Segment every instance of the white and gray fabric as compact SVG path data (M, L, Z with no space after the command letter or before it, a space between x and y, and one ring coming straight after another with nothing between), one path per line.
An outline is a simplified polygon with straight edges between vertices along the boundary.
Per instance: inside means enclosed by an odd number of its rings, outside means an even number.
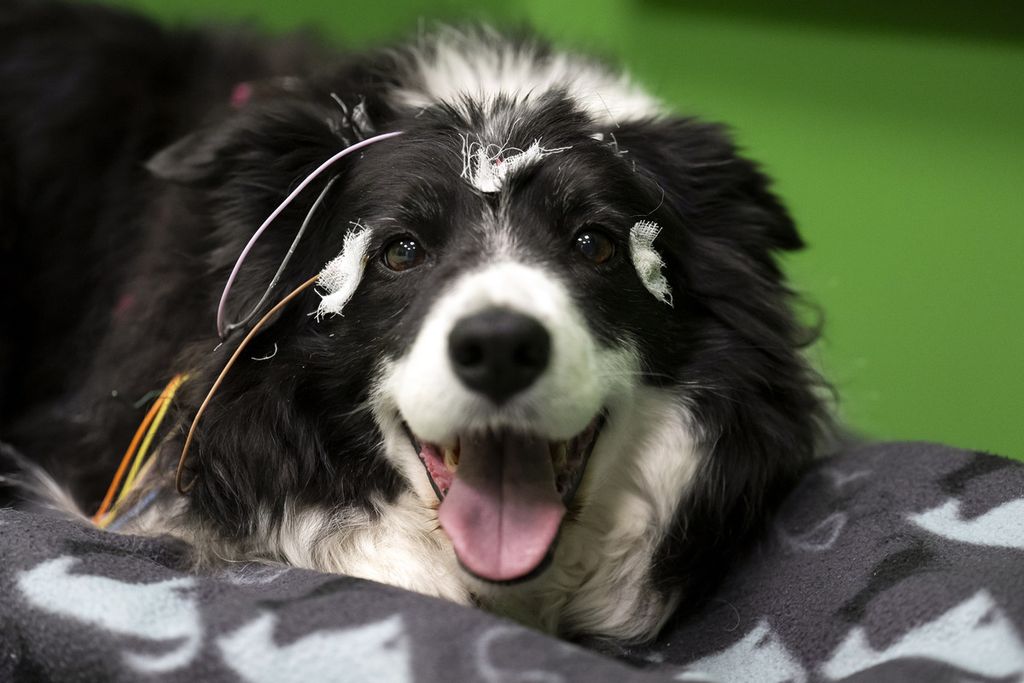
M42 516L0 509L0 681L189 681L276 682L349 681L534 683L664 681L772 682L839 681L1024 681L1024 463L927 444L881 444L854 449L819 462L792 492L768 531L700 610L679 617L654 645L625 651L616 659L547 637L485 613L365 581L295 569L246 564L212 575L189 575L185 548L172 542L119 536Z

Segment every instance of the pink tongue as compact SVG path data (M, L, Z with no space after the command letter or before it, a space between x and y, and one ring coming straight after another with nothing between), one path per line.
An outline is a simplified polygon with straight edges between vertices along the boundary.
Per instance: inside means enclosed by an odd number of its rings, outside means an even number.
M510 581L527 575L543 561L556 536L566 510L558 494L547 441L534 437L503 433L463 438L460 444L459 466L454 480L439 509L439 521L452 542L458 558L467 569L479 577L493 581Z

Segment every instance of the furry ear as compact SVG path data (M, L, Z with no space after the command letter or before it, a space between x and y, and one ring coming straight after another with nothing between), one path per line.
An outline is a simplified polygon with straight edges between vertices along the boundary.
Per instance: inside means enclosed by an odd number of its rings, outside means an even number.
M788 212L770 189L770 181L753 162L741 156L723 127L689 118L625 122L605 139L611 141L625 160L634 163L636 170L647 175L664 191L666 199L687 224L699 228L708 216L717 215L716 219L708 228L714 230L718 238L731 237L747 248L766 250L796 250L805 246Z
M187 186L209 187L222 185L243 165L252 168L280 168L312 151L323 158L373 133L364 98L346 102L331 93L314 92L309 88L291 87L286 91L279 89L248 104L226 119L194 131L154 155L146 164L147 170L159 179Z
M802 327L791 307L793 297L776 257L779 251L800 249L803 244L790 215L770 189L770 181L754 163L740 155L722 127L688 119L624 122L609 138L624 162L649 181L645 201L663 201L656 211L667 213L660 243L670 262L666 272L677 294L675 310L685 322L688 362L678 376L685 377L688 407L707 440L699 472L677 509L674 522L662 541L654 565L653 580L667 592L683 590L684 599L696 601L709 594L720 578L723 564L747 547L759 525L771 519L768 512L804 465L810 461L828 417L816 390L819 382L799 351L814 336Z
M182 185L199 185L215 176L220 169L218 162L236 132L230 124L223 124L218 126L211 126L189 134L159 152L148 160L145 165L146 169L157 178Z

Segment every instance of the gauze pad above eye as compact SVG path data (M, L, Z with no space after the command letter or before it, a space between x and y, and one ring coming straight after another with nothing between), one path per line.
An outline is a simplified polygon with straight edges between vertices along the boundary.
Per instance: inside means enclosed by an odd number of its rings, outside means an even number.
M630 254L636 270L642 282L648 291L661 301L671 306L673 305L671 288L663 272L665 265L664 261L658 251L654 248L653 243L662 229L653 221L639 221L630 229Z
M360 282L364 272L372 230L361 225L358 224L346 235L341 253L327 264L318 277L317 284L324 292L316 313L317 320L328 314L334 315L341 314L343 308L351 298Z

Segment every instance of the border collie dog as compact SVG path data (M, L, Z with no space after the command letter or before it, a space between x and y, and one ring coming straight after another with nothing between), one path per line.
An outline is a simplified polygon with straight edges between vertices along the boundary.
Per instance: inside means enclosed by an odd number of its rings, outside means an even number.
M362 577L493 610L561 635L633 642L651 638L682 601L700 599L818 445L825 420L816 378L800 354L810 335L795 317L777 255L803 246L794 225L755 164L739 155L722 127L675 115L618 71L526 36L508 36L484 28L442 29L384 49L345 55L296 38L166 29L118 11L89 6L12 2L0 9L0 203L4 323L0 335L0 438L48 473L54 497L92 513L146 407L138 399L187 373L118 533L174 536L190 543L198 570L226 561L263 560ZM314 275L321 277L260 326L196 424L179 493L174 478L187 433L204 398L256 318L217 338L218 303L236 263L242 263L222 312L227 320L261 314ZM239 261L255 231L291 192L295 197ZM365 144L313 174L324 162L360 141ZM284 261L270 298L262 296Z

